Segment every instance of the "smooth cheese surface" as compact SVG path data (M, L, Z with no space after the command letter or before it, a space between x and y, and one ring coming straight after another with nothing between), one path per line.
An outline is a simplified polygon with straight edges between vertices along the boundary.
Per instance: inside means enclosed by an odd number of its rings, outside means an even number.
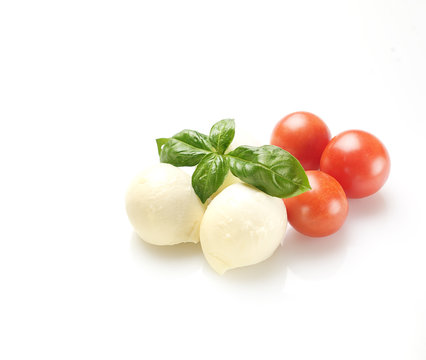
M200 223L204 214L205 208L193 190L190 176L182 170L169 164L160 163L147 169L138 175L130 185L126 195L126 210L130 221L138 235L147 242L157 245L171 245L186 242L199 242Z
M216 196L209 205L202 220L200 231L200 240L205 257L214 270L220 274L230 269L258 263L270 257L284 238L287 225L287 219L285 205L281 199L269 196L261 191L242 183L238 183L229 186Z

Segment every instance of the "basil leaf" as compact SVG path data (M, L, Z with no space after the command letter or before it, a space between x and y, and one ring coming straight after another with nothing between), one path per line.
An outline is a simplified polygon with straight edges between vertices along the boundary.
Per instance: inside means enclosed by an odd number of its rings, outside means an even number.
M198 164L205 155L215 150L214 149L207 136L196 131L190 130L183 130L167 140L161 150L160 154L160 162L167 163L177 166L194 166ZM166 139L157 139L157 147L160 141L162 144Z
M225 119L218 122L213 125L210 131L209 139L212 144L216 149L219 154L223 154L229 146L234 138L235 132L235 123L234 119Z
M181 141L195 148L200 149L206 150L210 152L215 150L210 141L208 137L208 136L193 130L184 130L171 137L173 138Z
M169 139L169 140L163 147L160 154L160 162L164 163L168 163L177 167L184 166L194 166L198 164L204 156L211 152L206 150L194 147L182 141L172 138Z
M169 138L160 138L156 139L156 141L158 150L158 154L161 155L161 153L163 145L165 145L169 140Z
M239 147L226 155L229 157L231 173L243 181L254 186L259 189L272 196L283 198L295 196L311 189L305 172L299 161L288 152L276 146L270 145L266 145L261 147L243 146Z
M196 168L192 176L192 186L195 192L202 202L203 203L222 185L229 170L228 160L222 156L215 153L210 153L203 158Z

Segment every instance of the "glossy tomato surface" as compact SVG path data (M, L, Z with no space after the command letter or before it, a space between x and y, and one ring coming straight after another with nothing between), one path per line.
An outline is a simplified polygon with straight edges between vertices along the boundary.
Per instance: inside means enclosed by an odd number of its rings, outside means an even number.
M321 154L328 143L330 139L330 132L326 124L317 116L308 112L296 112L286 116L277 123L272 133L271 140L271 144L278 146L289 152L298 159L305 170L315 170L319 168Z
M312 190L291 198L283 199L287 209L288 221L298 232L313 237L321 237L330 235L336 232L343 224L347 216L348 210L348 202L344 191L338 182L331 176L321 171L306 171Z
M348 130L338 135L332 139L325 149L322 155L320 165L320 169L334 177L342 186L349 198L362 198L373 194L379 190L387 180L390 170L390 159L386 148L378 138L367 132L359 130Z

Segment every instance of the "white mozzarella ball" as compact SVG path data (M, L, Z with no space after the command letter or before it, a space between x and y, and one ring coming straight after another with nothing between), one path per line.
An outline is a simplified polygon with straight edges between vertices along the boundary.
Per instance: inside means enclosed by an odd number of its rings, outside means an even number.
M186 242L199 243L199 236L200 224L205 210L205 206L201 202L192 188L190 176L180 169L169 164L160 163L149 168L137 176L130 185L126 195L126 208L129 219L137 234L146 242L157 245L171 245Z
M263 145L257 138L250 133L243 130L237 130L234 138L232 142L226 151L226 153L236 149L238 147L244 145L254 146L259 147Z
M255 188L243 183L238 183L229 186L214 198L205 212L200 229L200 240L204 254L208 262L215 271L222 274L230 269L258 263L270 257L284 238L287 225L287 218L285 206L281 199L270 196Z
M225 177L224 181L220 187L216 191L216 192L211 195L206 202L207 207L215 197L219 194L226 188L233 184L242 182L239 178L235 177L230 170Z

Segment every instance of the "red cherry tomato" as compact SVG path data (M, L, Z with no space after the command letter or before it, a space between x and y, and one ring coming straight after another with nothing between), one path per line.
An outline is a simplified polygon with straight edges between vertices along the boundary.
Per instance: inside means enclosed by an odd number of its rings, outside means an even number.
M388 177L390 169L390 159L386 149L379 139L367 132L359 130L349 130L338 135L332 139L323 152L320 163L321 170L334 177L342 186L349 198L360 198L368 196L378 191L386 181Z
M305 170L315 170L319 168L321 154L331 138L330 132L326 124L317 116L308 112L296 112L286 116L277 123L272 133L271 140L271 144L278 146L289 152L298 159Z
M338 182L332 177L321 171L306 171L312 190L291 198L284 199L287 210L288 221L295 229L303 234L313 237L319 237L331 235L337 231L343 224L346 218L348 211L348 202L344 191Z

